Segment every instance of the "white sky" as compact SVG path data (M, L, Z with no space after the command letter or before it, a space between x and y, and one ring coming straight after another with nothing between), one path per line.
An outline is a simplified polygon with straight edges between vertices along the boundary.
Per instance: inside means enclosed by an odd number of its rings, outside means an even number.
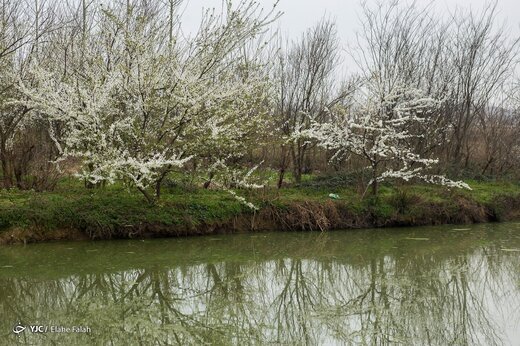
M356 34L360 29L359 18L361 11L361 0L279 0L278 10L284 13L274 26L291 39L298 38L307 28L311 27L324 16L335 20L340 40L344 48L355 42ZM520 0L497 0L497 20L500 24L504 24L510 29L512 38L516 35L520 35ZM458 8L471 9L478 12L493 0L415 0L419 8L431 4L434 9L442 14L448 14ZM183 24L187 30L197 28L203 8L220 8L223 0L186 0L183 18ZM276 0L256 0L267 10L272 8ZM345 53L345 64L349 66L349 59ZM369 5L374 0L366 0ZM400 2L411 3L405 0ZM235 4L240 0L234 0Z

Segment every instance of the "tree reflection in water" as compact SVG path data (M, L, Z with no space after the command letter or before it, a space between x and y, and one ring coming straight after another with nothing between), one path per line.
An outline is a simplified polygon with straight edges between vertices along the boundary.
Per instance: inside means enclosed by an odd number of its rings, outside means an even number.
M144 345L187 344L354 344L494 345L513 343L517 332L508 329L506 322L520 319L520 256L515 252L504 251L504 246L520 248L520 227L511 225L478 226L466 233L429 229L390 231L337 232L325 234L271 234L259 237L247 236L229 237L230 242L215 242L203 249L198 239L147 242L142 251L153 259L140 265L138 260L116 261L121 245L105 245L100 256L90 258L104 263L112 257L116 263L108 269L82 271L79 263L66 270L54 269L38 275L28 271L29 266L44 260L51 262L61 253L30 256L24 259L26 267L0 272L1 333L11 342L77 344L140 344ZM33 334L26 331L16 338L10 331L17 320L29 323L90 326L91 334ZM0 261L8 263L17 261L28 247L0 251ZM175 252L175 258L164 255L153 262L155 253ZM428 234L429 240L419 241L409 235Z

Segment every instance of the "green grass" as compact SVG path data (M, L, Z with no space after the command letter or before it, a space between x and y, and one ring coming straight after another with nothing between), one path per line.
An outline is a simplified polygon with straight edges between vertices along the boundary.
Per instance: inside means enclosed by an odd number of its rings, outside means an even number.
M468 183L472 189L471 191L463 191L464 194L471 197L480 202L485 203L492 201L495 197L500 196L511 196L516 195L520 193L520 184L517 182L500 181L490 182L486 182L468 181Z
M0 192L0 229L5 229L13 227L22 228L35 224L44 229L63 228L85 229L92 225L102 228L110 229L143 223L169 225L184 223L189 216L191 223L195 225L201 222L210 222L216 220L226 219L245 211L244 207L226 192L201 190L186 192L180 190L176 191L172 189L166 192L160 202L153 206L146 203L141 194L124 188L115 186L89 190L76 185L68 186L61 184L56 191L39 193L31 191L23 191L13 190Z
M137 191L128 189L118 184L96 189L86 189L76 179L63 179L53 192L42 192L11 190L0 190L0 231L16 228L24 228L37 227L42 230L63 229L76 229L81 230L100 229L108 232L130 226L145 224L168 226L189 224L194 227L202 223L225 222L239 215L253 212L224 191L208 190L192 188L172 187L165 188L160 201L152 206L146 203L144 197ZM485 182L469 181L472 191L453 190L431 185L410 185L394 186L386 184L381 186L379 197L375 199L369 197L362 199L355 187L331 187L310 184L278 190L273 188L252 193L239 192L258 206L271 205L285 210L295 203L310 202L319 204L330 201L347 206L351 212L360 214L369 213L383 219L392 217L398 213L414 218L424 215L424 205L433 203L442 204L446 209L457 208L456 197L463 197L485 205L492 203L497 196L520 197L520 184L512 182ZM333 200L328 196L332 193L339 195L340 200Z
M488 182L468 181L472 190L450 189L441 186L422 184L424 185L399 185L381 184L377 201L367 195L363 200L358 191L352 187L307 187L283 189L279 194L279 200L281 204L285 204L304 200L316 202L322 202L331 199L327 196L332 193L340 195L339 203L347 203L354 212L363 213L368 211L383 218L390 217L396 213L407 213L411 216L420 216L423 212L424 205L431 204L437 204L449 209L454 209L458 208L457 200L462 197L483 205L491 205L497 197L520 197L520 186L519 182L503 181Z

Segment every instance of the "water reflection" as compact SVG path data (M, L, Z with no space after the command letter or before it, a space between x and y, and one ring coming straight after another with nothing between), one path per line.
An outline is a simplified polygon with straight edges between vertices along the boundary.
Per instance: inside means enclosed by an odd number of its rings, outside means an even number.
M48 244L0 249L0 333L11 343L107 344L118 345L122 343L149 345L180 344L355 344L488 345L517 344L520 340L520 251L520 224L475 226L469 231L454 231L449 227L422 229L292 234L243 235L229 237L133 242ZM34 334L27 330L16 337L10 331L17 321L33 324L73 326L90 326L92 333Z

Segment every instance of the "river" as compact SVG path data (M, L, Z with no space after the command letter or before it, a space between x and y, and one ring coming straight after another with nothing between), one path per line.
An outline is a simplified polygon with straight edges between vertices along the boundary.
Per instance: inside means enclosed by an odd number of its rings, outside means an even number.
M82 242L64 242L0 247L0 344L65 345L192 345L264 344L315 345L520 345L520 223L345 231L321 233L264 233L149 240Z

